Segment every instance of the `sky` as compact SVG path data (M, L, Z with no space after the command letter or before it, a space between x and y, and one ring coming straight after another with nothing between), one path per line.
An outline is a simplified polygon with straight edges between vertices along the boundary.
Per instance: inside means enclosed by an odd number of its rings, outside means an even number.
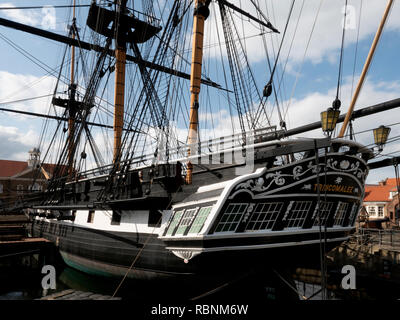
M278 81L283 73L284 82L280 92L280 104L288 129L320 120L320 113L330 106L336 95L345 0L295 0L281 52L276 75ZM65 49L64 45L8 28L0 25L0 107L45 113L51 108L50 103L56 80L56 72ZM348 5L344 46L342 82L340 88L341 112L346 113L376 31L386 6L386 0L348 0ZM359 109L399 97L400 87L398 51L400 53L400 4L395 1L355 108ZM43 127L43 121L30 117L0 112L0 159L26 161L30 149L38 145ZM71 10L50 8L25 10L10 10L4 8L11 7L57 5L70 5L72 0L1 1L0 6L0 17L23 23L64 35L71 20ZM265 60L265 55L258 29L248 20L237 16L238 25L242 27L246 52L260 88L269 80L269 72ZM356 141L373 148L373 136L371 130L381 125L392 125L390 137L394 138L399 135L400 109L385 112L356 120L354 124L354 132L367 132L356 134ZM269 51L276 53L283 35L292 0L259 0L260 9L281 33L268 38ZM226 124L229 119L229 113L223 110L212 110L209 116L214 118L215 130L221 134L228 133ZM205 36L208 44L217 42L217 35L212 28L221 22L212 10L210 17L206 22ZM371 171L366 182L375 183L388 177L394 177L393 166ZM253 14L258 15L250 1L231 0L231 2ZM399 156L400 146L398 142L387 144L382 153ZM84 29L87 8L77 9L78 26ZM205 52L204 56L211 59L218 54L217 48L211 46ZM320 129L301 135L308 137L324 137ZM278 123L277 111L272 114L273 123ZM210 77L219 81L218 75L211 70ZM76 4L89 4L90 0L78 0ZM14 102L33 97L40 97L33 100Z

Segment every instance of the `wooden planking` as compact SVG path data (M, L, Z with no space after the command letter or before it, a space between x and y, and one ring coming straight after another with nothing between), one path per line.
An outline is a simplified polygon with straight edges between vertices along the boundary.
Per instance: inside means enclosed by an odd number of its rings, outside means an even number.
M19 224L30 223L30 222L29 218L22 214L20 215L0 215L0 224Z
M9 235L11 236L4 238L6 236L0 237L0 257L24 255L40 252L50 247L52 243L48 240L43 238L20 238L14 235Z
M25 226L30 222L28 218L23 214L14 214L6 215L2 214L4 215L0 215L0 242L5 241L11 241L22 240L26 235L26 231Z
M118 297L114 297L107 295L103 295L90 292L88 292L78 291L73 289L69 289L63 291L46 296L35 300L120 300L122 299Z

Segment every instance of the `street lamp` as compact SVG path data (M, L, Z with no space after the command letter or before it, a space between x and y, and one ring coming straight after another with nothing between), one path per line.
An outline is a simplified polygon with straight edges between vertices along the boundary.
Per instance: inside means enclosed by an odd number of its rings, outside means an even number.
M382 125L381 126L373 130L375 144L378 146L380 152L381 151L383 150L383 146L386 144L389 134L391 130L389 127L386 127Z
M340 114L340 111L332 108L328 108L325 112L321 112L321 118L322 130L327 134L331 133L335 128L338 119Z

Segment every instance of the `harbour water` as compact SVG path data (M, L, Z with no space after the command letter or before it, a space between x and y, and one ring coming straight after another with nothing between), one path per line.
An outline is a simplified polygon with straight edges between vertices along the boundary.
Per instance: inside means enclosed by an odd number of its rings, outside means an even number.
M162 300L163 292L156 293L145 284L129 281L124 282L120 287L121 279L100 278L83 273L69 267L63 267L57 271L56 289L43 289L41 282L44 275L37 270L31 270L25 267L6 269L1 270L0 300L33 300L42 298L49 295L69 289L111 296L117 291L116 295L124 300L132 300L145 302ZM343 275L331 274L328 282L325 296L325 300L400 300L400 285L389 281L374 281L361 277L356 277L357 288L352 290L343 290L340 286L340 282ZM279 283L274 287L266 286L262 288L265 294L262 299L273 301L280 300L282 296L277 296L277 288L286 290L294 294L288 295L286 300L324 300L320 284L303 281L294 280L295 287L283 281ZM249 297L249 287L241 289L240 284L234 288L236 300L240 300L240 295ZM230 287L221 292L226 299L229 294ZM176 301L185 302L176 295ZM220 297L221 293L216 293L216 298ZM169 296L177 291L171 290ZM242 292L238 297L237 292ZM254 293L259 292L257 288Z
M362 230L352 237L349 241L344 243L327 254L328 259L327 272L325 279L325 291L322 291L322 284L321 272L317 265L310 268L299 268L287 270L279 268L262 269L255 273L242 276L236 280L229 283L216 283L215 287L204 287L194 288L193 293L188 293L187 289L174 282L143 282L119 278L109 278L92 276L69 267L65 265L56 251L48 251L44 257L37 254L0 260L0 300L34 300L69 289L109 296L119 297L123 300L132 300L145 302L163 300L167 297L170 301L181 302L189 301L193 298L217 300L223 298L226 302L233 298L237 301L243 299L261 302L269 300L287 301L310 300L390 300L394 301L400 299L400 254L399 247L400 231L390 231ZM55 265L56 289L43 289L42 282L45 275L41 273L42 267L47 264ZM342 288L342 282L345 275L342 270L345 265L354 267L354 287L346 290Z

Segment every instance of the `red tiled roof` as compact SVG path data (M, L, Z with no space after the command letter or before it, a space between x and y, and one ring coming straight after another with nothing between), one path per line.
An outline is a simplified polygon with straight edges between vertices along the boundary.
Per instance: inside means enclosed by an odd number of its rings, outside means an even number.
M22 161L4 160L0 160L0 177L10 177L23 171L27 169L28 165L26 161Z
M396 178L388 178L384 181L382 182L386 184L385 185L391 186L393 186L391 187L396 186Z
M0 160L0 177L11 177L28 169L28 165L27 161L22 161L4 160ZM42 163L41 165L47 173L52 174L53 174L54 170L56 166L55 164Z
M392 201L389 199L390 193L394 188L395 190L396 183L396 179L394 178L389 178L384 181L383 181L376 185L366 185L365 188L365 193L364 202L369 202Z
M52 174L53 174L56 167L56 165L54 164L42 163L41 165L46 172ZM67 166L63 166L61 167L65 167Z

